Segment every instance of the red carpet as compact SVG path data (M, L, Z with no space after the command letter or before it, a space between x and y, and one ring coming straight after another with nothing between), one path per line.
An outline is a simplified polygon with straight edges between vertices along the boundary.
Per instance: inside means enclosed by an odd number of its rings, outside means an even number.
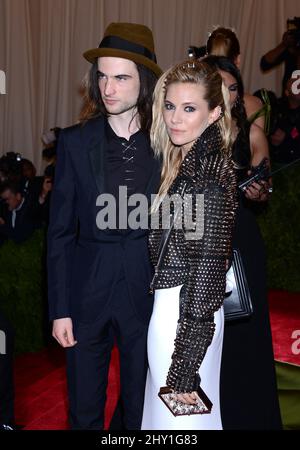
M17 423L25 425L25 429L32 430L52 430L67 429L67 404L64 353L60 348L53 347L38 353L22 355L17 358L15 371L16 389L16 419ZM292 354L292 344L296 340L292 338L292 333L298 329L300 339L300 294L271 291L269 297L275 359L300 365L300 354ZM107 392L107 398L105 426L108 427L119 393L119 371L118 352L114 348L111 362L109 376L109 384ZM300 350L300 343L297 348Z
M298 330L298 341L300 338L300 293L288 293L284 291L271 291L269 294L270 315L273 340L274 355L276 360L292 363L300 366L300 340L298 346L295 338L292 338L292 334ZM298 354L295 354L295 348L292 347L293 343L298 349Z
M16 362L15 373L16 399L15 403L16 423L24 425L26 430L63 430L68 429L67 414L67 392L65 372L65 358L63 349L53 347L34 354L26 354L18 357ZM107 391L107 402L105 414L105 427L107 428L110 422L112 414L115 408L119 394L119 362L117 349L113 349L111 363L109 373L109 383Z

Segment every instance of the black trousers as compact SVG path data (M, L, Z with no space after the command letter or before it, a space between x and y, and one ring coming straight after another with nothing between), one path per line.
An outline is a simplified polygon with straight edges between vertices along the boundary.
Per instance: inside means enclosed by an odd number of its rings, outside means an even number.
M104 413L109 366L112 347L116 341L120 355L120 378L122 403L124 414L124 428L135 430L140 429L142 417L147 364L147 338L148 324L141 321L136 313L129 296L123 268L117 275L111 291L109 300L104 311L91 323L78 323L74 328L75 338L78 342L74 347L67 349L67 367L71 429L90 429L101 430L104 426Z
M0 363L0 424L14 424L14 389L13 370L14 336L13 330L10 324L1 312L0 313Z

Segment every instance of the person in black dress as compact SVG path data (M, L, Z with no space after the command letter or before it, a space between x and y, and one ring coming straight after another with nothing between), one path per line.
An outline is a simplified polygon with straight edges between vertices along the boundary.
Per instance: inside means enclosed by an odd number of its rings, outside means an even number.
M281 429L281 421L277 391L267 297L266 274L266 258L264 244L254 215L253 208L259 202L268 201L270 184L265 181L260 184L254 182L244 194L240 195L233 240L233 247L238 248L241 254L253 305L253 314L250 318L226 323L224 334L223 351L221 373L221 409L223 429L246 429L250 430L261 429ZM260 127L247 121L243 100L243 85L239 70L231 61L223 57L210 56L204 59L218 68L225 84L229 90L232 108L233 132L236 136L233 148L233 155L237 168L239 181L248 177L251 166L256 166L265 158L269 158L267 139Z
M217 25L209 35L206 45L206 51L208 55L223 56L227 58L240 70L241 62L240 44L237 36L233 29ZM263 112L262 114L263 104L259 98L244 91L243 94L244 106L247 118L263 129L265 126L265 120Z

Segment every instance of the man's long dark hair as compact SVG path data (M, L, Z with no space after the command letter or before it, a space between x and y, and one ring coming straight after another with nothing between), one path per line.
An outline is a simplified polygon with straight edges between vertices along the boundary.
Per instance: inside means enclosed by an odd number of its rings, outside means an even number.
M148 68L140 64L136 64L139 75L140 83L140 90L137 102L137 112L140 122L140 129L149 134L152 122L152 115L153 93L157 80L157 76ZM85 96L85 103L80 116L80 121L84 122L89 119L101 116L107 116L107 112L104 104L102 100L98 83L98 66L96 61L92 66L90 70L87 88Z

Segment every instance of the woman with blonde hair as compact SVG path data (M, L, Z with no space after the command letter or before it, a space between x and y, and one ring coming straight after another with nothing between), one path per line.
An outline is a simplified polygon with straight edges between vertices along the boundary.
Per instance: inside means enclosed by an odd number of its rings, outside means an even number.
M207 64L196 60L188 60L169 69L159 80L154 93L153 120L151 131L152 146L157 156L162 159L162 175L160 188L152 209L152 215L159 215L158 226L150 230L150 254L156 270L152 285L155 291L154 307L148 331L148 355L149 365L145 395L142 429L222 429L219 396L219 383L224 324L223 303L226 279L226 266L231 253L231 241L236 205L236 179L231 154L231 117L227 91L218 72ZM174 416L157 395L162 386L172 389L173 406L179 409L187 405L192 408L199 405L198 389L199 385L213 405L210 413ZM163 221L170 216L164 213L169 205L172 218L168 226Z
M241 63L240 46L239 41L234 31L229 28L218 26L210 34L206 44L206 51L208 55L223 56L229 58L240 70ZM244 93L243 99L237 98L236 103L243 101L245 108L247 117L249 121L254 123L264 130L265 124L265 112L264 107L260 99L248 93Z

